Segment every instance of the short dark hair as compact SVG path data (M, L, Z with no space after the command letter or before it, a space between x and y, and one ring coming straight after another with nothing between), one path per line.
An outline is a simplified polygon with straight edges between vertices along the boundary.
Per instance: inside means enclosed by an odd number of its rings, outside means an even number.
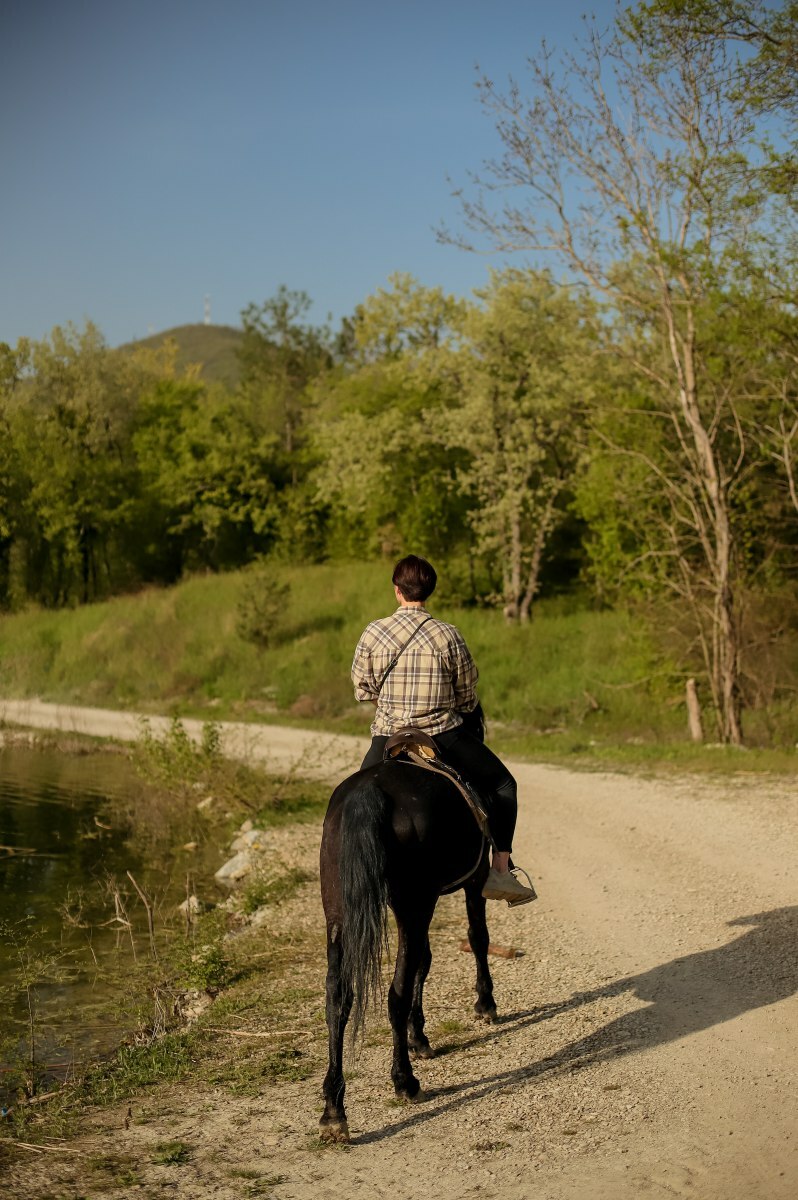
M437 575L431 564L423 558L413 555L408 555L399 561L395 566L392 577L393 584L398 587L405 599L409 601L424 601L430 596L436 587Z

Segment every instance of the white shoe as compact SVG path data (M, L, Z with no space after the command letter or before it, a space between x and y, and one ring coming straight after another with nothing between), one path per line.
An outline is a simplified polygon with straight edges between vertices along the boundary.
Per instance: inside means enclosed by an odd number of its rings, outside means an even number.
M521 883L511 871L500 872L491 866L485 885L482 890L482 896L487 899L505 900L511 907L530 902L537 898L536 893L527 874L528 887Z

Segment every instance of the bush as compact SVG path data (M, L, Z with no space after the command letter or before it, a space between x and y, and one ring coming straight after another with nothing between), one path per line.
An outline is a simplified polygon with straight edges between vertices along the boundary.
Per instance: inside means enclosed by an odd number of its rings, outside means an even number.
M288 604L290 593L289 585L279 583L265 566L262 564L245 575L237 607L236 632L241 639L254 645L263 651L273 644L279 631L282 615Z

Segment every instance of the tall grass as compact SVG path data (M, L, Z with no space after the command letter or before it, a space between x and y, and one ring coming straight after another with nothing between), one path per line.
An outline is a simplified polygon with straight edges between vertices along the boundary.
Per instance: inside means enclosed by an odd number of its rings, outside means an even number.
M155 589L68 611L29 611L0 619L0 690L7 696L224 718L290 721L365 734L371 713L354 702L349 677L353 649L365 623L395 608L388 568L384 564L334 563L301 567L267 566L290 591L267 647L259 650L236 632L239 601L252 576L246 572L190 578L172 589ZM664 657L633 612L580 609L568 602L543 602L527 627L508 626L496 611L429 606L436 615L456 623L464 633L481 671L480 692L495 742L516 749L595 753L603 744L676 744L686 741L686 720L683 706L684 674ZM782 744L793 746L798 732L795 710L781 714ZM748 731L754 741L765 739L756 714L749 717Z

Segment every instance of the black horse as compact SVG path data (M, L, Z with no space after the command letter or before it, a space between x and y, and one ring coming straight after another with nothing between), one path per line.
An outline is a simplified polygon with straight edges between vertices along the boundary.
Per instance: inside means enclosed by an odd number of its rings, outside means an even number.
M428 929L440 894L464 888L468 918L468 938L477 963L475 1013L491 1022L497 1018L487 957L489 942L482 889L488 870L488 844L458 789L447 779L406 762L387 761L349 777L333 793L325 820L320 856L322 897L327 925L327 956L326 1011L329 1036L329 1067L324 1083L325 1108L319 1126L323 1141L349 1141L344 1101L343 1048L345 1030L351 1011L354 1034L361 1027L370 998L379 989L382 955L387 943L387 906L395 913L399 951L387 999L393 1038L392 1080L398 1098L410 1101L421 1099L420 1085L411 1068L410 1052L423 1059L435 1055L424 1031L423 988L431 963Z

